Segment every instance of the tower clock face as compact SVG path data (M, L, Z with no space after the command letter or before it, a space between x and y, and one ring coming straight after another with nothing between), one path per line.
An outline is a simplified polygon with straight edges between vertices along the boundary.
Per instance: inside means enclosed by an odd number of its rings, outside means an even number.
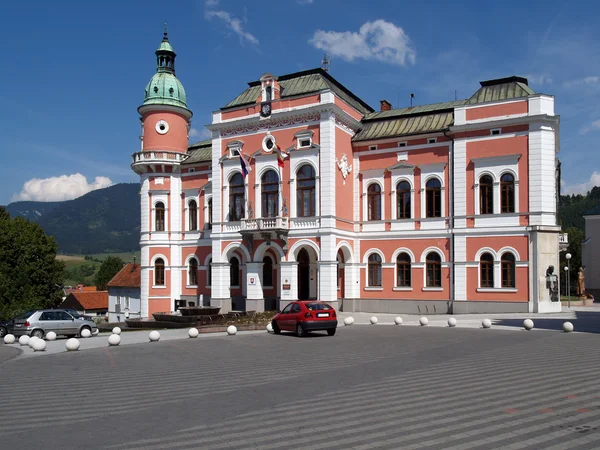
M157 133L161 134L165 134L168 132L169 128L169 126L167 122L163 120L159 120L156 125L156 129Z

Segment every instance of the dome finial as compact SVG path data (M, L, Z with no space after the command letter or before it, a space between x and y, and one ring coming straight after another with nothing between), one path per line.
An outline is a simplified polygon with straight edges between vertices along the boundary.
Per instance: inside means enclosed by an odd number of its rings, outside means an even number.
M164 38L165 40L169 40L168 39L167 24L165 20L164 27L164 32L163 30Z

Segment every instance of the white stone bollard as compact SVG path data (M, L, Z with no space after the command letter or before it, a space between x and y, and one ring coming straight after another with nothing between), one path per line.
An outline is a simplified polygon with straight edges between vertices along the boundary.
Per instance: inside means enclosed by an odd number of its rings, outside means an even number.
M81 337L83 338L87 338L91 337L92 334L90 330L86 328L87 329L82 330L81 333Z
M236 335L237 331L237 329L234 325L230 325L227 329L227 334L230 335Z
M400 325L404 322L403 321L402 317L398 316L394 318L394 322L396 325Z
M56 340L57 336L55 332L51 331L47 333L45 337L47 341L52 341Z
M350 316L349 319L350 319L350 323L351 325L354 324L355 320L354 317Z
M29 338L30 339L28 335L22 335L19 339L19 344L22 346L27 346L29 342Z
M116 334L111 334L108 338L108 342L109 346L117 346L120 344L121 340L120 335Z
M378 318L376 316L372 316L370 319L370 323L373 324L377 324L378 322Z
M40 339L35 336L31 336L28 342L28 346L32 349L34 349L34 345L35 341L39 340Z
M534 322L530 319L526 319L523 321L523 325L524 329L529 331L530 330L534 328Z
M344 324L345 326L349 326L352 325L353 321L353 318L351 317L347 317L345 318L344 319Z
M188 336L191 338L197 338L199 334L199 330L196 328L190 328L188 331Z
M71 338L67 340L65 346L68 352L69 351L76 351L79 349L80 345L80 343L78 339L74 338Z
M46 341L42 339L38 339L34 341L33 350L36 352L41 351L45 351L46 349Z
M269 333L272 333L273 331L273 327L271 323L272 322L269 322L266 327L266 331Z
M574 327L572 323L567 321L563 323L563 331L569 333L567 332L572 332L574 329Z
M426 317L421 317L419 320L420 325L423 326L427 326L428 324L428 318Z
M115 327L112 329L112 333L118 335L120 335L122 330L121 329L120 327Z
M455 327L457 323L457 321L454 317L450 317L447 322L449 327Z
M4 336L4 340L3 338L5 344L14 344L16 340L15 336L12 334L8 334Z
M154 330L149 333L149 338L150 342L154 342L159 341L160 337L160 333L156 330Z
M483 319L482 323L482 327L488 329L486 328L491 328L492 324L491 320L486 318L487 319Z

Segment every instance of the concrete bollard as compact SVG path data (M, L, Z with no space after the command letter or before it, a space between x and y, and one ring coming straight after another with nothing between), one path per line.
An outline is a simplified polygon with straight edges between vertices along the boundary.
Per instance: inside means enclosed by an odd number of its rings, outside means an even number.
M372 316L370 319L370 323L373 324L377 324L378 322L378 318L376 316Z
M450 317L447 322L449 327L455 327L457 323L457 321L454 317Z
M523 325L524 329L529 331L530 330L534 328L534 322L530 319L526 319L523 321Z
M237 329L234 325L230 325L227 329L227 334L231 336L232 335L236 335L237 333Z
M190 328L188 331L188 336L191 338L197 338L199 334L199 330L196 328Z
M428 318L426 317L421 317L419 320L420 325L423 326L427 326L428 324Z
M47 345L45 340L41 339L38 339L34 341L34 343L33 348L34 352L45 351Z
M120 335L122 330L121 329L120 327L115 327L112 329L112 333L115 334Z
M45 337L47 341L52 341L56 340L57 336L55 332L51 331L47 333Z
M14 344L16 340L15 336L12 334L8 334L4 336L4 340L3 338L5 344Z
M486 329L491 328L492 324L491 320L486 318L487 319L483 319L482 323L482 327Z
M563 331L567 333L570 332L572 332L574 329L574 327L572 323L567 321L563 323Z
M353 321L352 322L352 317L347 317L345 318L344 319L344 324L345 326L349 326L352 325Z
M149 338L150 342L155 342L159 341L160 337L160 333L156 330L154 330L149 333Z
M19 344L22 346L27 346L29 342L29 338L30 339L28 335L22 335L19 339Z
M82 330L81 333L81 337L84 338L89 338L93 335L92 334L90 330L86 328L87 329Z
M120 344L121 340L120 335L116 334L111 334L108 338L108 342L109 346L117 346Z
M394 322L396 325L400 325L404 322L403 321L402 317L398 316L394 318Z
M266 327L266 331L269 333L272 333L273 331L273 327L271 323L269 322Z
M76 351L79 349L80 345L80 343L78 339L74 338L71 338L67 340L65 346L68 352L69 351Z

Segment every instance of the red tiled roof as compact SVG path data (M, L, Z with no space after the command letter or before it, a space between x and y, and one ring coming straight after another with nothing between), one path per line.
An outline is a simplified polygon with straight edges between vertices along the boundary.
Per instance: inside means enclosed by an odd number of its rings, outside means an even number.
M85 310L108 309L108 291L98 291L96 292L74 292L70 294L67 298L64 303L69 301L69 297L73 296Z
M141 284L141 266L138 264L128 263L111 279L107 285L109 287L135 287L139 288Z

